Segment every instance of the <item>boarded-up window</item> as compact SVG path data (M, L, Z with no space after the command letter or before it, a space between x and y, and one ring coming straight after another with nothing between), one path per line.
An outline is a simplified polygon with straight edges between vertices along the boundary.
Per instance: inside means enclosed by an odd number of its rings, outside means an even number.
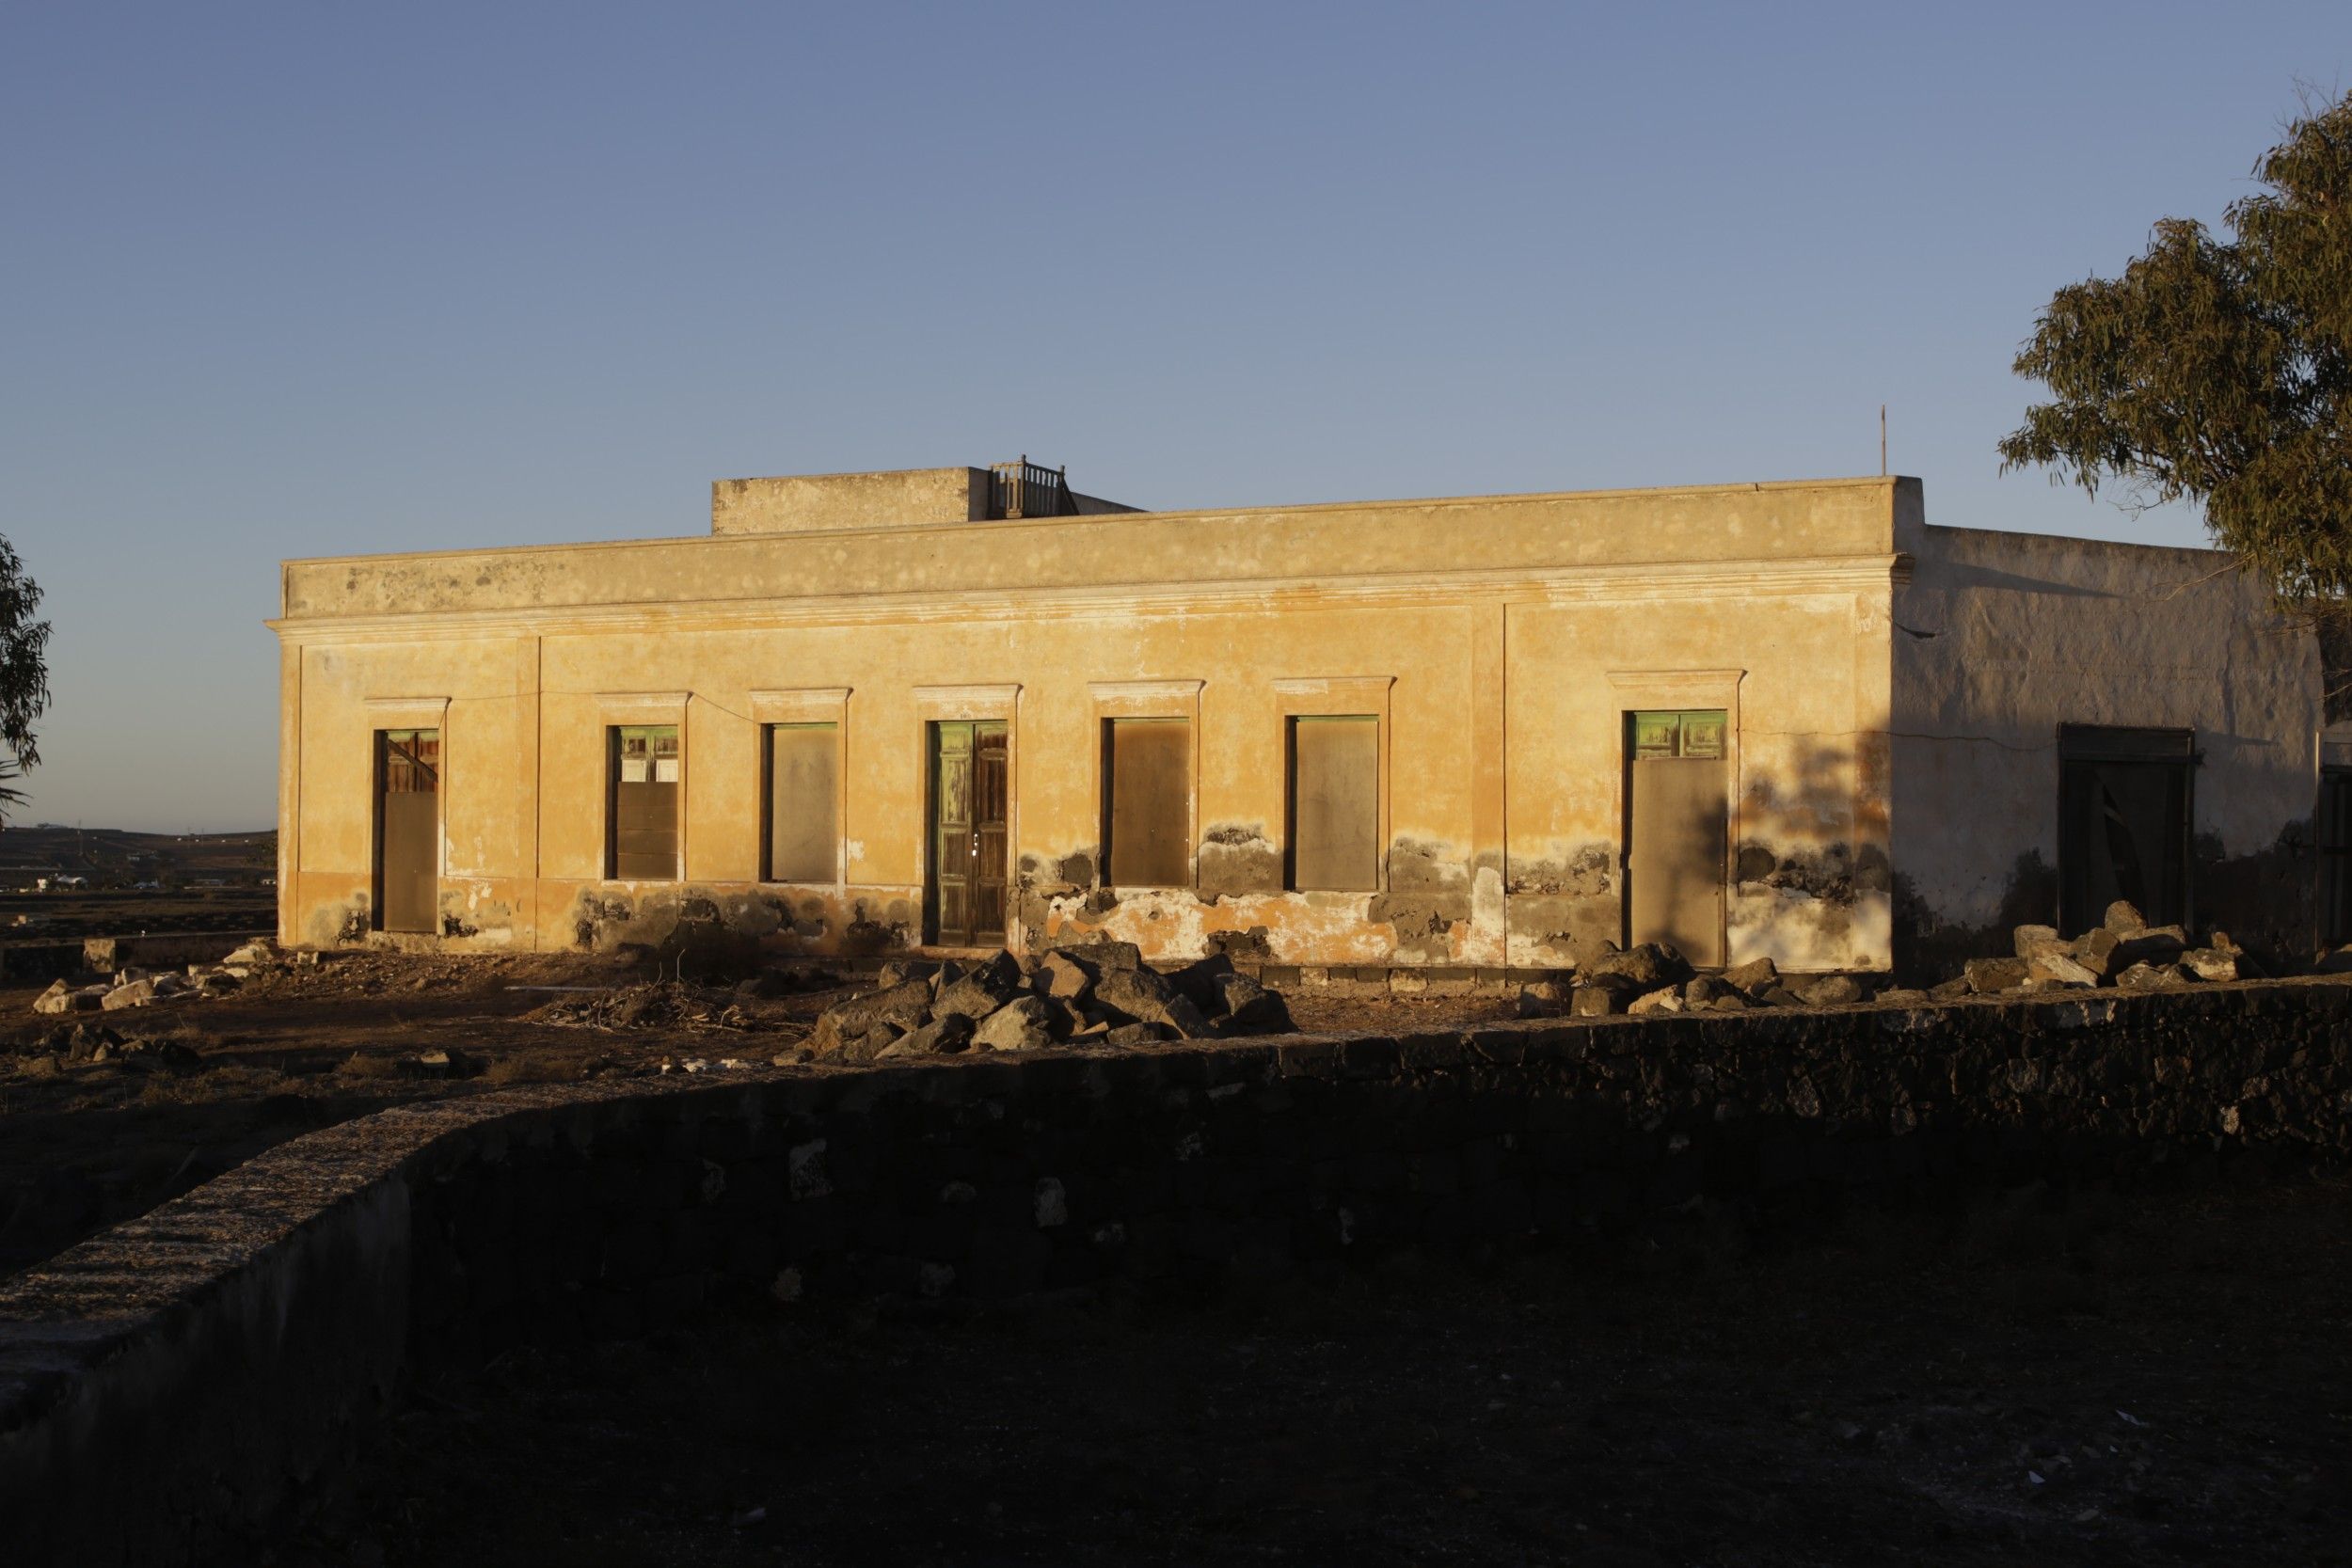
M609 875L618 879L675 879L678 875L679 812L682 774L678 727L674 726L616 726L610 729Z
M1105 883L1130 887L1174 887L1190 883L1191 752L1189 721L1182 719L1137 718L1105 721L1104 742Z
M1378 719L1371 715L1295 717L1290 721L1289 752L1290 793L1288 835L1289 886L1300 890L1370 891L1379 886Z
M2185 924L2190 918L2189 853L2193 746L2191 732L2068 725L2061 727L2059 826L2060 926L2070 934L2099 924L2109 902L2128 899L2153 924Z
M770 725L768 764L767 881L831 884L838 879L837 727L833 722Z

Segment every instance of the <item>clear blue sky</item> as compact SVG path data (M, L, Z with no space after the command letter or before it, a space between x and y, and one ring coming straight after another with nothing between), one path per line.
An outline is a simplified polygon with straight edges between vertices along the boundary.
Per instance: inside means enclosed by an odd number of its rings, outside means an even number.
M274 816L276 562L291 556L699 532L712 477L987 462L1026 452L1120 499L1173 506L1806 477L1876 471L1878 404L1891 405L1893 467L1924 477L1931 521L2192 543L2193 514L2136 519L2029 474L2000 477L1994 445L2032 394L2007 366L2055 286L2122 265L2161 214L2217 217L2309 84L2352 86L2352 9L2308 5L1428 6L124 5L23 1L0 9L0 524L50 595L56 698L26 817L183 831L265 826Z

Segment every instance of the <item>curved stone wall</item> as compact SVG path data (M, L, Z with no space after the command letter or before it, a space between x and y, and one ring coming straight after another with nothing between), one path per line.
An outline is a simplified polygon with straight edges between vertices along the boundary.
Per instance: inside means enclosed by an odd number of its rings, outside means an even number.
M386 1112L291 1142L0 1289L0 1507L13 1560L97 1564L196 1560L266 1523L342 1452L405 1376L526 1337L628 1335L687 1316L716 1291L996 1296L1123 1277L1153 1289L1210 1290L1235 1278L1338 1268L1387 1247L1488 1248L1592 1233L1708 1203L1793 1207L2055 1176L2101 1180L2217 1156L2344 1157L2352 1138L2352 987L2283 982L2178 993L1889 1010L1534 1022L1400 1036L1317 1037L532 1088Z

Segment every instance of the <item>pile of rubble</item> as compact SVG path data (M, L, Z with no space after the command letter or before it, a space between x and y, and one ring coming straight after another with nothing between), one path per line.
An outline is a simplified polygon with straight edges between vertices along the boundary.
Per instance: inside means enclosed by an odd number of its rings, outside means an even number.
M1571 978L1538 982L1521 990L1518 1010L1523 1017L1743 1010L1772 1006L1828 1006L1871 1001L1892 1006L1951 1002L1974 996L2109 987L2135 991L2259 976L2260 966L2223 931L2211 931L2197 944L2180 926L2150 927L2135 906L2121 900L2109 906L2101 926L2070 940L2050 926L2023 925L2012 931L2014 956L1968 959L1963 974L1928 990L1884 989L1886 977L1837 974L1784 977L1766 958L1710 975L1695 975L1672 947L1650 943L1622 951L1605 945L1598 957L1578 965Z
M231 994L251 977L289 967L288 958L268 939L256 939L242 945L216 964L190 964L183 973L127 967L102 980L77 987L58 979L33 1002L33 1011L45 1014L119 1010L176 1000L214 998ZM294 954L293 962L316 962L316 953Z
M20 1049L24 1058L50 1058L49 1071L57 1067L99 1066L112 1063L130 1068L165 1068L178 1072L200 1069L202 1062L195 1049L182 1040L127 1037L107 1025L87 1021L53 1027L45 1037Z
M2107 986L2136 990L2256 977L2261 972L2256 962L2223 931L2212 930L2199 945L2178 926L2151 927L2134 905L2119 900L2108 907L2101 925L2069 941L2051 926L2023 925L2013 930L2013 956L1968 959L1963 974L1926 992L1931 1000L1949 1001L1972 995Z
M819 1017L808 1047L816 1055L865 1060L977 1052L1024 1051L1059 1042L1122 1047L1159 1041L1287 1032L1293 1026L1284 1002L1218 954L1165 975L1146 965L1132 943L1104 942L1053 950L1039 958L999 953L970 966L914 961L885 967L877 989L834 1006Z
M1673 946L1645 942L1623 951L1605 943L1597 956L1579 964L1571 979L1541 981L1521 989L1518 1008L1522 1018L1566 1014L1581 1017L1708 1011L1731 1012L1775 1006L1828 1006L1862 1002L1867 995L1861 981L1841 974L1784 977L1770 958L1761 958L1713 975L1696 975Z
M611 1030L697 1028L748 1029L751 1020L723 993L675 981L659 981L561 998L523 1015L528 1022L562 1026Z

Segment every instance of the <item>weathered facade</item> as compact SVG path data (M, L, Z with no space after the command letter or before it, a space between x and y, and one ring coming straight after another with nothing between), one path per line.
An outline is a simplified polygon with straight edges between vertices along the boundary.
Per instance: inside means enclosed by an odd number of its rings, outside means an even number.
M2329 724L2321 644L2308 626L2277 614L2265 588L2217 552L1957 529L1923 529L1895 610L1893 770L1899 800L1893 837L1899 917L1908 946L1935 957L1981 950L2024 920L2087 928L2109 897L2127 897L2162 921L2221 928L2280 958L2307 958L2318 944L2352 939L2342 879L2352 725Z
M1305 965L1559 966L1582 943L1664 938L1705 964L1770 956L1787 970L1868 969L1994 942L1994 927L2106 893L2296 947L2315 941L2323 681L2317 644L2213 554L1927 527L1917 481L1898 478L1193 512L1137 512L1078 494L1029 465L718 483L709 537L296 562L283 568L280 938L547 949L665 942L684 925L819 955L1115 936L1169 958L1218 949Z

